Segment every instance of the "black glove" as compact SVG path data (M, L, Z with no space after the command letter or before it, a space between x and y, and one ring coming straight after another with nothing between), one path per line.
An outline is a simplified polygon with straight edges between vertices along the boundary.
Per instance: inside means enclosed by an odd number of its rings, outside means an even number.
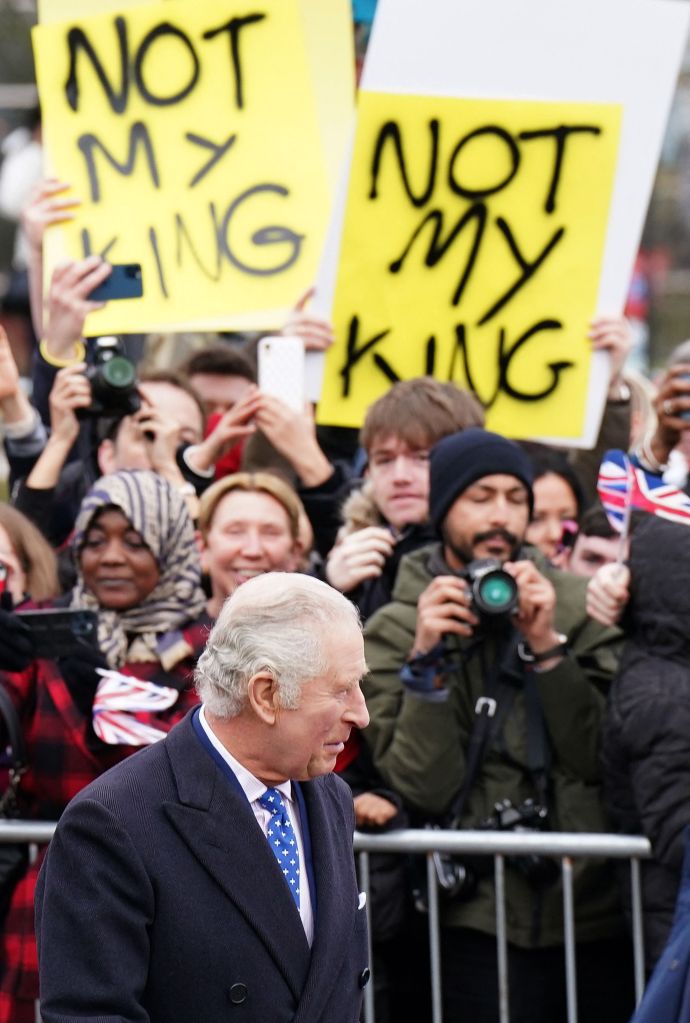
M96 689L102 677L95 672L97 668L107 669L108 665L101 651L89 643L84 643L79 647L79 652L60 657L57 662L61 674L79 710L87 717L91 717L93 701Z
M34 659L32 635L28 626L15 614L0 607L0 670L15 672L25 670Z

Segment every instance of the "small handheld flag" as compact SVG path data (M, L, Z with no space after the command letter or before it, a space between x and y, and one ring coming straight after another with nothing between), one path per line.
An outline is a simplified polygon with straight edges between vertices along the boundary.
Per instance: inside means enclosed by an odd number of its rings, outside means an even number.
M135 715L139 713L153 713L170 708L180 696L177 690L141 680L110 669L95 669L101 677L93 703L93 729L97 736L106 744L138 746L151 744L165 737L166 732L138 719Z
M662 477L646 471L633 463L628 455L620 450L614 449L606 452L602 461L598 478L597 491L610 523L617 532L623 532L626 514L633 507L675 522L690 525L690 496L673 484L666 483Z

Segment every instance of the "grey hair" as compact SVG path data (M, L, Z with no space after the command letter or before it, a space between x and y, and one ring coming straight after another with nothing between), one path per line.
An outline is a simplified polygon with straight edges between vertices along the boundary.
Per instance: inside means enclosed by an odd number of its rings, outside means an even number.
M259 672L269 672L277 682L280 704L285 709L295 710L299 705L302 683L324 673L328 668L323 638L333 634L335 625L350 625L362 630L359 613L353 604L329 585L311 577L283 572L263 574L246 582L225 602L195 671L196 691L211 715L218 718L233 718L241 712L247 701L247 682Z

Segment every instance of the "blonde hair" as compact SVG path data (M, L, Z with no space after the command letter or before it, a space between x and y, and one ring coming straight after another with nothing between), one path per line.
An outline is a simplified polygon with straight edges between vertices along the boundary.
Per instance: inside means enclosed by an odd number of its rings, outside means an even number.
M640 373L626 368L622 375L624 382L628 385L630 392L630 405L631 427L630 446L633 447L642 440L651 438L657 428L657 417L654 405L654 400L657 390L654 384Z
M276 475L269 472L238 472L222 478L210 486L201 496L199 509L198 526L202 536L206 538L211 527L213 518L219 502L226 494L236 491L248 493L264 493L275 499L284 509L288 517L291 534L294 540L298 540L300 516L305 513L302 503L293 488L285 481Z
M58 580L56 555L48 542L36 526L24 515L12 506L2 503L0 507L0 524L6 531L26 578L26 591L32 599L38 601L51 599L61 592Z

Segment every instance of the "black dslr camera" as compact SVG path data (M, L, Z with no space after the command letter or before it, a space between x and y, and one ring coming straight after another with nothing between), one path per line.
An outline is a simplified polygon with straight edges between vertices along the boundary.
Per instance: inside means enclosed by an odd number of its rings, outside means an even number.
M472 599L472 610L481 617L488 617L492 618L509 616L518 606L518 587L513 577L504 570L500 562L494 559L480 559L471 562L463 574L468 583Z
M524 832L541 832L549 830L548 809L531 799L526 799L516 807L508 798L494 804L494 813L480 823L479 828L484 830ZM532 854L507 857L506 862L520 872L532 886L538 889L546 887L555 882L559 875L559 866L553 858Z
M440 893L445 898L468 902L476 893L479 880L494 873L491 856L471 855L460 858L447 853L433 852L432 859ZM477 830L527 832L542 832L549 829L547 808L531 799L526 799L516 807L508 798L494 804L494 813L477 824ZM548 887L558 879L560 872L558 863L550 857L533 854L506 856L506 863L521 873L534 889L540 890ZM426 893L420 884L414 894L416 908L421 912L428 912Z
M490 861L488 857L480 865L480 870L475 869L476 863L471 865L463 858L462 860L452 854L435 851L432 855L432 861L441 897L445 900L450 899L461 901L468 901L476 894L479 876L490 873ZM428 899L426 871L413 881L413 902L417 912L428 914ZM441 825L428 823L424 826L430 830L439 830Z
M93 339L87 345L87 367L84 373L91 385L92 400L89 407L77 410L78 418L115 418L133 414L142 406L137 387L136 369L133 362L126 356L121 340L116 337L105 336Z

